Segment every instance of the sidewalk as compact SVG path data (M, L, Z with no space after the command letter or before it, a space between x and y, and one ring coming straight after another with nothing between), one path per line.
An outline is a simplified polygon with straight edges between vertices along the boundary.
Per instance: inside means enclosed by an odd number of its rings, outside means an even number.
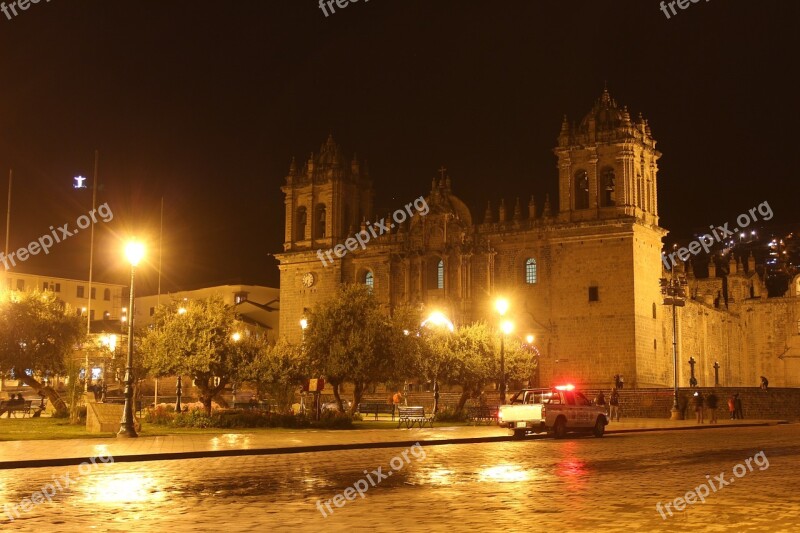
M0 469L30 468L79 464L91 457L112 455L115 462L130 462L211 457L319 452L348 449L407 447L418 442L424 445L459 444L512 441L509 430L493 426L444 426L431 429L292 430L258 433L225 433L222 429L218 435L203 434L144 437L133 439L90 439L14 441L0 442ZM787 422L774 420L720 420L718 424L697 425L693 420L675 421L656 419L624 419L619 422L611 422L606 428L606 434L670 430L710 429L737 426L768 426ZM528 438L544 438L543 434Z

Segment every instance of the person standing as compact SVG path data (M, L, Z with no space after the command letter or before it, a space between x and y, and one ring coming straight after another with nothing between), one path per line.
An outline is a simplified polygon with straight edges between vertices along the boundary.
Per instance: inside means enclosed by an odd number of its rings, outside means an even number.
M735 397L732 393L728 399L728 407L731 421L735 418Z
M740 397L739 398L739 393L735 393L734 397L735 409L735 418L738 419L743 419L742 401Z
M717 423L717 415L716 411L718 404L718 399L713 390L709 394L706 399L706 404L710 414L710 419L709 423L713 424Z
M598 394L595 400L595 404L598 406L602 407L603 410L606 415L608 414L607 406L606 405L606 400L604 394L601 390Z
M616 386L612 391L609 399L610 411L609 420L613 420L616 416L616 421L620 421L620 415L619 394Z
M763 390L768 390L768 383L769 385L768 379L764 376L760 376L761 384L760 388Z
M704 423L704 397L700 391L694 393L695 410L697 419L697 423L702 424Z

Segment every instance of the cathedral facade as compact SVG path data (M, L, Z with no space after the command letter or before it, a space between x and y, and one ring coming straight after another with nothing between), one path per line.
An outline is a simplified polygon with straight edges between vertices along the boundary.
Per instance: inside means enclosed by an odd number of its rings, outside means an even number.
M308 311L332 296L341 283L367 283L388 309L404 302L420 304L428 311L441 311L456 325L482 319L493 325L499 322L493 303L499 296L510 300L509 315L519 336L533 335L541 385L567 381L587 387L609 386L612 376L619 373L630 387L671 386L673 381L673 308L664 305L659 280L667 276L661 259L662 239L668 232L659 226L657 182L659 152L646 119L634 118L605 91L580 123L563 122L554 151L558 167L558 205L551 205L550 199L487 207L479 220L455 194L451 178L442 170L425 196L429 213L412 217L331 263L322 263L316 251L332 249L385 215L374 211L373 184L365 164L345 157L331 136L301 167L293 159L283 187L286 213L284 252L276 255L280 263L280 334L295 343L302 339L301 320ZM689 386L691 357L698 385L757 386L760 375L768 375L772 386L800 386L800 280L795 280L787 297L766 299L766 291L752 264L733 264L724 277L695 278L690 269L677 268L688 280L689 301L677 311L678 369L680 386ZM724 284L726 299L720 300Z

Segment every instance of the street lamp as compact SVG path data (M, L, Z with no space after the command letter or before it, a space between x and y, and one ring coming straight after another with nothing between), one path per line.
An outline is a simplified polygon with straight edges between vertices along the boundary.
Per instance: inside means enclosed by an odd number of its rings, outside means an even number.
M499 388L501 404L505 403L506 386L505 373L504 346L504 337L513 329L513 325L510 322L506 321L501 324L501 330L505 334L501 335L500 356L500 384ZM506 314L510 306L508 301L504 298L498 298L495 302L495 308L497 311L501 318ZM507 328L509 332L505 332Z
M130 290L128 330L128 348L125 377L125 400L120 429L116 437L131 438L138 436L134 427L133 371L133 344L134 322L135 314L134 309L135 273L136 267L144 256L145 251L143 243L132 241L127 244L125 251L126 256L131 266L131 279Z
M661 291L664 296L663 305L672 305L673 325L673 357L674 379L674 391L673 406L671 412L671 420L682 420L683 417L679 407L678 397L679 393L678 384L678 367L677 344L677 307L681 307L685 306L686 291L687 282L685 277L675 275L675 266L673 266L671 278L660 278Z
M513 330L513 323L507 320L502 322L500 327L502 331L500 349L500 371L501 375L500 388L500 398L501 404L504 404L506 400L506 380L505 371L504 348L504 342L505 336L509 335Z
M431 326L447 328L451 333L455 330L453 324L446 315L439 311L434 311L421 323L421 327ZM438 377L434 376L433 390L434 392L434 403L433 412L438 413L439 399L440 395L439 392Z

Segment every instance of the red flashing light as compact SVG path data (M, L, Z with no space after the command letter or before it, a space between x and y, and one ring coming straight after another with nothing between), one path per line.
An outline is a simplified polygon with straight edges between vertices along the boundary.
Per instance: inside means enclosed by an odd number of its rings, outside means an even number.
M566 384L568 385L560 385L555 387L556 390L564 391L565 390L571 391L575 389L574 385L570 384Z

